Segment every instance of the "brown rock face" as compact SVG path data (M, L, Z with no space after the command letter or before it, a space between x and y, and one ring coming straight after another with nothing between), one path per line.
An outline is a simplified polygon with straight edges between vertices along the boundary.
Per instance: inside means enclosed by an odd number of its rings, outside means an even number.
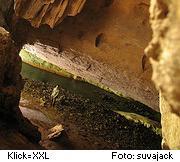
M78 14L82 9L86 1L87 0L15 0L15 11L17 15L30 21L32 26L37 27L38 27L43 24L47 24L52 28L56 25L60 23L66 16L74 16Z
M22 80L20 75L21 67L21 60L18 54L19 52L11 38L9 33L4 29L0 27L0 121L1 119L0 124L2 122L9 123L14 129L16 128L20 132L27 137L32 141L36 142L40 140L40 135L35 127L33 127L29 121L23 117L23 116L19 108L19 104L21 89L22 91L23 85Z
M176 149L180 149L180 91L179 87L180 83L180 44L179 46L180 40L180 0L167 1L169 0L152 0L150 9L151 13L151 21L153 32L153 38L147 50L147 55L152 56L151 60L153 67L153 81L155 82L157 89L161 91L160 102L160 106L162 117L162 131L164 140L163 144L164 148Z
M9 113L8 110L10 108L9 112L10 111L14 111L15 112L19 104L19 98L22 87L22 82L20 74L21 68L21 61L18 55L18 51L15 47L12 40L11 39L9 33L2 28L0 28L0 62L1 60L0 67L0 91L3 99L4 96L5 100L4 103L1 103L1 110L8 114ZM2 108L3 106L4 108L3 110ZM6 107L7 110L5 110ZM9 103L7 102L10 101Z

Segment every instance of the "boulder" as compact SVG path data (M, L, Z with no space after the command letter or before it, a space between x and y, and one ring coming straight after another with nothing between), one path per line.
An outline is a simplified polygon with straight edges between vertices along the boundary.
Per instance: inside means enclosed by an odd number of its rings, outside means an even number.
M178 0L171 1L165 0L167 1L161 0L152 0L150 9L151 15L151 23L153 31L153 38L146 50L147 56L151 57L151 61L153 68L153 76L152 78L155 83L157 88L160 92L160 108L162 116L162 124L163 144L164 148L175 149L180 149L180 91L179 87L180 83L180 39L180 1Z

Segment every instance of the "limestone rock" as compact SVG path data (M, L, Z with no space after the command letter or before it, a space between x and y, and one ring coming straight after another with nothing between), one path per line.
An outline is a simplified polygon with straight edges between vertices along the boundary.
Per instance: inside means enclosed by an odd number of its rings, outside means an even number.
M151 0L151 6L150 10L151 14L151 23L153 31L153 38L147 49L146 48L147 55L151 56L151 61L153 68L153 78L152 78L156 85L157 89L161 92L160 99L161 103L160 106L162 117L162 132L164 140L165 146L171 149L176 148L180 145L180 131L179 133L180 127L180 91L179 87L180 83L180 54L179 56L180 50L180 14L179 9L180 11L180 1L176 0L172 1L164 0Z
M50 132L49 136L48 134L48 139L53 139L59 137L64 129L63 130L63 126L60 124L59 124L55 126L49 130Z
M23 87L23 85L20 73L21 71L21 60L18 54L20 52L19 51L16 47L9 33L4 29L0 27L0 124L1 122L2 121L8 123L11 125L20 132L27 137L32 141L37 142L40 140L40 134L37 130L37 128L32 125L26 118L24 118L19 108L19 104L20 94Z
M43 24L47 24L52 28L56 25L60 23L66 16L74 16L78 14L82 9L86 1L87 0L15 0L15 11L17 15L31 22L32 26L37 27L38 27Z

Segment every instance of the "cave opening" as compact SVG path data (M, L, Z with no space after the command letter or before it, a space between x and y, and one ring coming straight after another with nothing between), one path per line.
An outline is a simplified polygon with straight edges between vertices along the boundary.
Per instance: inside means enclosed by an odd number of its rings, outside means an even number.
M39 145L42 149L117 149L161 149L161 142L162 138L161 129L161 116L159 112L159 94L151 80L152 70L148 61L144 66L144 51L148 44L152 38L152 33L149 21L149 10L150 4L149 0L126 0L100 1L94 6L95 0L85 2L82 11L75 16L63 18L58 25L54 21L46 20L50 17L40 18L29 18L29 13L34 13L31 7L28 13L23 13L26 11L16 11L23 19L18 20L13 26L15 42L23 46L19 54L22 60L21 74L24 86L21 92L21 97L19 105L21 111L24 117L28 119L36 127L41 134L41 139L38 146L32 146L39 149ZM42 7L37 16L41 15ZM32 147L25 146L27 149Z
M68 17L59 25L52 30L46 25L39 28L39 30L32 28L28 29L28 43L26 43L20 53L23 63L21 72L26 82L21 95L20 107L25 117L28 117L41 130L42 138L41 145L49 149L53 148L72 149L149 149L155 148L160 150L161 132L160 117L157 99L158 96L153 84L150 80L151 74L151 70L150 65L146 70L142 69L142 59L144 50L151 38L151 31L149 23L149 2L139 1L135 2L130 0L129 2L124 2L115 1L111 4L104 7L101 2L94 8L93 2L88 2L83 11L75 17ZM47 131L54 125L62 124L66 134L53 141L47 139ZM52 96L54 90L58 93L54 102ZM19 30L25 28L24 22L19 26ZM147 142L152 138L154 143ZM63 142L61 138L65 138ZM140 142L143 138L143 143Z

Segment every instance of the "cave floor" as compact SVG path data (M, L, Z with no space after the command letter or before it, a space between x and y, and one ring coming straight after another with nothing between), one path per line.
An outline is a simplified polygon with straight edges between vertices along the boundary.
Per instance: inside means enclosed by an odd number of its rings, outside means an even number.
M133 122L118 114L109 109L109 105L113 105L117 104L115 99L110 96L102 94L102 97L105 102L97 101L95 102L91 99L74 94L60 87L60 92L56 100L54 107L51 106L51 101L50 97L54 86L48 83L44 83L39 81L34 81L26 79L24 90L23 89L20 105L22 111L25 116L30 119L31 122L39 127L39 129L42 135L42 139L40 145L47 149L146 149L161 149L161 137L154 132L149 128L146 127L142 124ZM48 130L57 124L62 124L65 130L60 136L54 140L50 140L46 139Z
M26 125L23 122L22 124L23 119L22 121L21 119L21 123L17 123L17 120L12 117L8 118L4 115L0 117L0 150L43 150L44 148L36 142L35 143L34 139L32 140L25 135L22 130L23 128L24 129ZM20 126L22 129L19 129Z
M40 150L44 149L44 148L37 144L31 142L20 132L14 127L11 125L7 124L7 122L3 122L1 119L0 124L0 149L5 150L36 150Z

